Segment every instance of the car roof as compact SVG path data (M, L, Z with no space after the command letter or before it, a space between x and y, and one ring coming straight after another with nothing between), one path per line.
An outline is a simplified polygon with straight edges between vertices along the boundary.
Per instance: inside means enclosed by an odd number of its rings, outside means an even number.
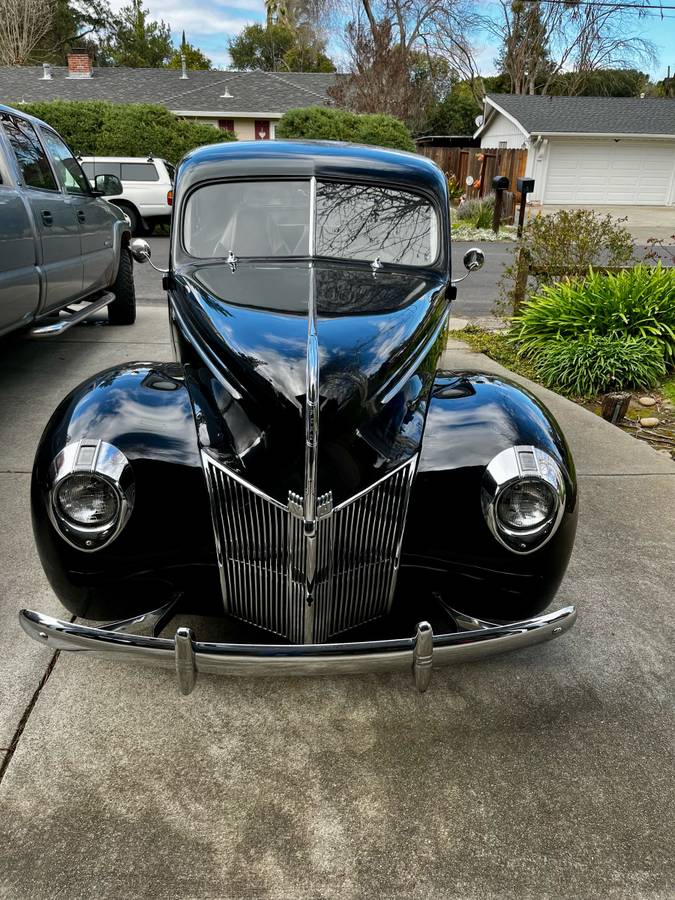
M119 162L126 162L133 163L138 162L142 163L165 162L164 158L152 157L153 158L143 157L117 156L102 156L86 154L83 154L77 157L83 161Z
M342 142L273 140L224 142L195 149L185 156L179 167L178 182L182 191L197 183L225 178L229 176L258 178L263 177L329 178L350 180L396 182L401 186L430 190L445 197L446 191L445 177L439 168L428 158L408 152Z

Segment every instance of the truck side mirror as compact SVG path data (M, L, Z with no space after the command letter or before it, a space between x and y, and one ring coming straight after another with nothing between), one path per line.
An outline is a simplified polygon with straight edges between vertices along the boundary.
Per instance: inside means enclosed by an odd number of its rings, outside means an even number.
M95 176L94 185L94 192L99 196L116 196L123 193L123 184L117 176L110 174L101 174Z

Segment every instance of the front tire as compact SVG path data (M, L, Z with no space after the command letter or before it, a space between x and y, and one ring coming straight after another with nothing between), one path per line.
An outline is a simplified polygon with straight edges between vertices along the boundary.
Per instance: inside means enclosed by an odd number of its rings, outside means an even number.
M133 274L133 262L129 248L123 247L121 251L120 262L116 280L110 289L115 295L115 300L108 305L108 320L110 325L132 325L136 319L136 301Z

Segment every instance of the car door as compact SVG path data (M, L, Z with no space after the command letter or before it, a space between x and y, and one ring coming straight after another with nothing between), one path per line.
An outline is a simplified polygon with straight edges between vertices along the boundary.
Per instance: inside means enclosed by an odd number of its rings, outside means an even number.
M93 195L89 182L79 162L61 138L51 128L41 127L41 137L50 155L60 182L68 197L80 229L83 269L83 294L109 285L114 276L114 264L115 258L113 225L115 218L106 201Z
M34 232L31 215L18 186L14 166L9 157L10 149L5 144L0 127L0 334L31 319L39 307L40 295L40 281L37 265L38 241Z
M150 159L146 161L126 162L121 162L121 177L124 187L124 197L134 204L141 215L150 217L167 214L166 196L168 188L165 182L162 182L155 162Z
M40 239L41 258L40 264L45 280L45 300L40 312L59 308L81 295L83 278L80 232L75 210L66 195L61 189L47 155L32 124L27 120L13 114L3 113L1 117L2 125L17 162L19 173Z

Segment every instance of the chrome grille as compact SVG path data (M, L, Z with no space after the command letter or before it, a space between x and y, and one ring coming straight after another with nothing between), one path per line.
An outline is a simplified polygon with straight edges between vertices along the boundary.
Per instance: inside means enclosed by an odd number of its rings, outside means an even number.
M229 614L297 642L321 642L338 633L386 613L392 604L408 499L416 458L405 464L358 495L333 508L330 493L317 499L317 571L311 603L305 601L305 564L301 497L291 494L287 506L267 496L203 453L204 468L210 494L224 605Z

